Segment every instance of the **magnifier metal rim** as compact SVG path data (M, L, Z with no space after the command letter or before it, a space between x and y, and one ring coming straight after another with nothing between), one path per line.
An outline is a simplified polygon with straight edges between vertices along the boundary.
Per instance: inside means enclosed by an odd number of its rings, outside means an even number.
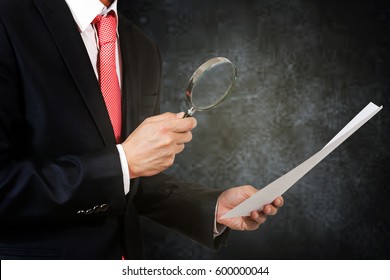
M202 111L207 110L213 108L222 102L231 92L234 86L237 76L237 70L235 65L228 59L224 57L217 57L209 60L202 64L193 74L190 79L186 90L186 94L187 100L194 110L198 111ZM210 69L216 65L222 63L228 63L232 66L233 72L233 78L231 82L229 87L223 95L213 103L211 105L204 107L197 107L193 104L192 99L192 91L194 86L199 79Z

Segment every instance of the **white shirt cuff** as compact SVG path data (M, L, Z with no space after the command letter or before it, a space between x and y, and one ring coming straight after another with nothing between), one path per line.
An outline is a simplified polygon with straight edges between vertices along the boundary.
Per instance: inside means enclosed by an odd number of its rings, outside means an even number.
M124 191L126 196L129 192L130 188L130 175L127 160L126 155L122 146L123 145L117 144L119 145L116 145L120 157L120 161L122 169L123 177Z
M227 226L217 223L217 219L216 214L217 216L218 200L217 203L215 210L214 228L214 239L220 235L226 230Z

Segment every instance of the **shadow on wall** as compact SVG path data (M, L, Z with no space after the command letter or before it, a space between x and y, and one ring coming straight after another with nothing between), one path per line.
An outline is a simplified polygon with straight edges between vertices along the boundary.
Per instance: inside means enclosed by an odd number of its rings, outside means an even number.
M164 61L164 82L162 110L176 112L185 108L184 90L192 71L207 59L216 56L226 56L238 66L239 77L235 91L229 100L213 111L195 114L199 124L194 133L194 139L177 158L175 164L168 172L182 178L219 189L246 184L263 187L316 152L357 113L370 101L385 106L383 110L300 181L285 196L285 205L277 216L271 218L256 232L232 233L227 246L216 252L211 252L183 237L148 221L144 221L145 240L148 258L153 259L386 259L390 258L389 162L389 122L390 94L389 90L390 56L390 12L388 1L284 1L280 0L248 1L208 1L204 0L182 1L169 0L159 1L130 1L120 0L120 9L156 41L162 50Z

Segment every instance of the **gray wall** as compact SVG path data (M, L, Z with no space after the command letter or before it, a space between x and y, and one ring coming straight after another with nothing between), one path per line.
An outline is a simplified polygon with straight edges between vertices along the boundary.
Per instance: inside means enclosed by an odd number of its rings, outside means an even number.
M319 150L357 113L369 102L384 105L384 109L285 194L285 205L277 216L271 218L256 232L235 232L231 234L228 245L217 252L212 252L177 234L144 220L145 238L148 258L165 259L379 259L390 257L390 227L389 133L390 13L387 1L356 1L252 0L134 1L120 0L121 11L134 21L157 42L162 51L164 60L164 82L162 110L176 112L185 108L184 90L191 73L206 59L216 56L226 56L238 66L239 77L235 91L229 100L213 111L197 113L198 126L194 132L194 139L177 158L175 164L168 172L182 178L201 183L208 187L221 189L244 184L251 184L260 188L271 182Z

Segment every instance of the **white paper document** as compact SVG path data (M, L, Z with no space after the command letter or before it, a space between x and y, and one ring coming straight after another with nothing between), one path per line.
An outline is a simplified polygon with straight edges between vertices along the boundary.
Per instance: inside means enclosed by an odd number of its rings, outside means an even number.
M383 106L379 107L372 103L369 103L366 107L355 116L339 133L318 152L301 164L268 185L260 190L255 194L225 214L222 218L229 218L241 216L249 216L252 211L261 211L265 205L273 202L276 198L284 193L302 177L307 173L322 160L342 143L365 123L381 110Z

